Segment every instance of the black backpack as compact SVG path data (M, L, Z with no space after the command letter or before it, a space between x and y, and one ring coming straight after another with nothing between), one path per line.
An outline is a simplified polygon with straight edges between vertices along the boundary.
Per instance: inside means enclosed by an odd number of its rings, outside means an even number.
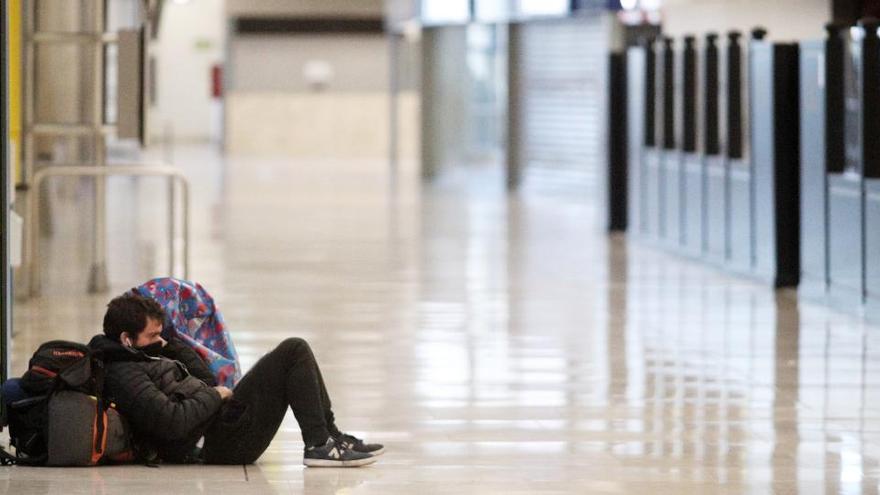
M11 447L15 449L14 455L0 449L0 462L7 464L66 466L84 466L133 460L133 455L128 425L112 404L103 398L104 362L86 346L78 343L57 340L43 343L30 359L28 370L20 380L20 387L27 397L10 402L5 399Z

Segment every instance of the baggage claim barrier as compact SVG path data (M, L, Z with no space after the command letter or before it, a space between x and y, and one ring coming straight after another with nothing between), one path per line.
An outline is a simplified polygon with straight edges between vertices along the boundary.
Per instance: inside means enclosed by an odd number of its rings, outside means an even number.
M629 190L630 232L633 237L674 252L720 266L729 271L761 279L776 287L797 286L799 275L799 226L800 222L798 140L798 47L794 44L765 41L766 31L757 27L745 44L739 31L728 32L722 47L717 34L707 34L700 47L696 38L650 40L627 51Z
M825 302L837 308L864 313L873 319L880 317L880 142L877 138L880 133L880 22L866 19L855 26L827 25L827 39L802 42L800 63L802 187L802 233L801 254L803 269L800 295Z
M169 223L168 227L169 275L173 275L176 268L175 242L176 238L176 203L173 188L174 184L180 184L182 204L182 234L183 238L182 255L182 273L184 280L189 277L190 243L189 210L190 208L189 181L181 171L173 167L165 165L109 165L105 167L75 166L56 166L43 168L35 173L32 182L32 193L28 197L30 217L28 222L29 252L27 258L29 267L28 271L30 282L29 287L31 296L39 295L41 287L40 244L39 217L41 184L47 179L62 176L92 177L121 176L152 176L167 177L169 181Z
M701 39L649 39L626 52L627 96L628 231L631 238L782 287L798 286L799 296L880 320L880 138L880 20L866 19L853 26L827 25L827 38L794 44L768 42L764 29L754 29L745 43L735 30L722 38L712 32Z

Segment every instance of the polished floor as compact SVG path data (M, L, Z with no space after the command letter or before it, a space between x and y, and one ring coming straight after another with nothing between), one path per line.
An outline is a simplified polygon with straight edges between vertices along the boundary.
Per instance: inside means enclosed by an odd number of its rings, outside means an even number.
M508 197L495 170L452 171L436 183L422 188L412 170L405 169L392 185L382 162L302 161L236 156L224 158L206 148L176 149L173 157L194 181L192 278L201 281L215 295L233 331L245 368L286 336L302 336L314 345L343 428L387 444L387 453L373 466L357 469L305 469L301 463L302 442L291 414L271 447L255 466L105 467L90 469L0 468L0 491L12 494L126 493L491 494L580 494L805 493L878 494L880 484L880 329L745 280L597 231L590 197L556 197L537 191ZM109 294L88 295L87 207L75 206L88 185L57 186L51 239L46 240L43 296L16 304L13 370L21 373L32 348L49 338L86 339L98 330L108 297L150 277L166 273L164 185L120 179L110 186Z

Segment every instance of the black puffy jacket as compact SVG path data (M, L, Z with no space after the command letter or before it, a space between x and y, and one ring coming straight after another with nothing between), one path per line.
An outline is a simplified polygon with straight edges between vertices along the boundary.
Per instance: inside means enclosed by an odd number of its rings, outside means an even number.
M154 446L158 452L160 458L169 462L184 462L191 456L199 439L203 435L217 415L222 403L219 393L210 385L190 372L185 362L204 378L213 380L205 365L190 348L181 349L182 345L171 343L169 350L163 350L163 355L177 354L178 359L150 357L141 352L125 347L103 335L97 335L89 343L90 348L101 353L105 363L105 378L104 395L117 404L118 409L128 419L137 442Z

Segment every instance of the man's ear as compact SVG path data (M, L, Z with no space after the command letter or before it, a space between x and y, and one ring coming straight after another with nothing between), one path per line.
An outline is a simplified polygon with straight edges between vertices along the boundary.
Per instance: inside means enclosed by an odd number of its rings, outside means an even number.
M130 347L132 346L132 341L130 336L128 332L122 332L120 335L120 342L123 346Z

